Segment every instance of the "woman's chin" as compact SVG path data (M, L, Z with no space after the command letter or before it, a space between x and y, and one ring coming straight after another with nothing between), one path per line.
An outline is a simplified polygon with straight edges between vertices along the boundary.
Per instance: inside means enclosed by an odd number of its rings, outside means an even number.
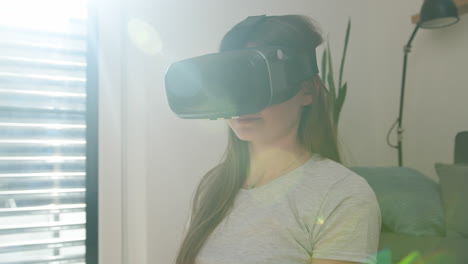
M254 140L258 137L257 136L253 134L255 133L242 132L240 133L236 133L237 136L240 140L245 141L256 141Z
M255 139L255 137L249 136L239 136L238 134L238 138L243 141L254 141Z
M232 131L233 131L240 140L247 141L255 141L261 139L265 136L263 132L263 130L256 126L248 124L247 125L241 124L237 123L239 122L233 121L235 122L230 123Z

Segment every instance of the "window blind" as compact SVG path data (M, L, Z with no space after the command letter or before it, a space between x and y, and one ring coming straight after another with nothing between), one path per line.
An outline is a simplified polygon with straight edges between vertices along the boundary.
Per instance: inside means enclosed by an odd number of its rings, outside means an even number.
M35 27L40 21L31 20L31 26L17 25L0 20L0 263L5 264L34 263L85 263L86 209L86 87L87 17L74 17L71 12L67 18L67 10L54 7L49 15L56 15L67 25L59 30L42 27Z

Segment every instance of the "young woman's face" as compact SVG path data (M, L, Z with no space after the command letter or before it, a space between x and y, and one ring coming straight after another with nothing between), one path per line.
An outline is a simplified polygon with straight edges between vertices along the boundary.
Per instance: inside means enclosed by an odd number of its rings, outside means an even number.
M304 86L293 98L280 104L272 105L266 108L258 113L241 116L239 119L228 119L227 122L239 139L246 141L253 141L263 143L273 142L282 137L293 134L296 135L303 106L312 103L312 96L308 88Z

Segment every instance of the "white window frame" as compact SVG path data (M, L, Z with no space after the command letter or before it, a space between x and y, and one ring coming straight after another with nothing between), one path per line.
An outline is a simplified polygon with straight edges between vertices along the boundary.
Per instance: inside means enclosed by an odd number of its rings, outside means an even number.
M99 264L147 264L147 198L146 194L147 160L147 151L146 146L148 142L146 118L146 100L144 87L128 87L127 83L126 52L128 46L126 5L132 2L125 0L90 0L97 1L98 18L99 110Z

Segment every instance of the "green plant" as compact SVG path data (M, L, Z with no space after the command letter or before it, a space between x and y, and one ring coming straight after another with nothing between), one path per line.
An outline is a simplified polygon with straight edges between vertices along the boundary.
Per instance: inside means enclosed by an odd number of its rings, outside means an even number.
M331 52L329 43L327 40L327 45L324 50L322 57L322 73L321 77L325 84L328 88L330 96L330 101L332 105L333 113L333 119L337 128L340 114L346 96L347 90L347 83L342 84L342 80L343 70L346 54L350 34L351 26L351 21L349 18L348 21L346 33L343 53L341 61L340 69L338 86L335 86L335 82L334 78L332 60Z

